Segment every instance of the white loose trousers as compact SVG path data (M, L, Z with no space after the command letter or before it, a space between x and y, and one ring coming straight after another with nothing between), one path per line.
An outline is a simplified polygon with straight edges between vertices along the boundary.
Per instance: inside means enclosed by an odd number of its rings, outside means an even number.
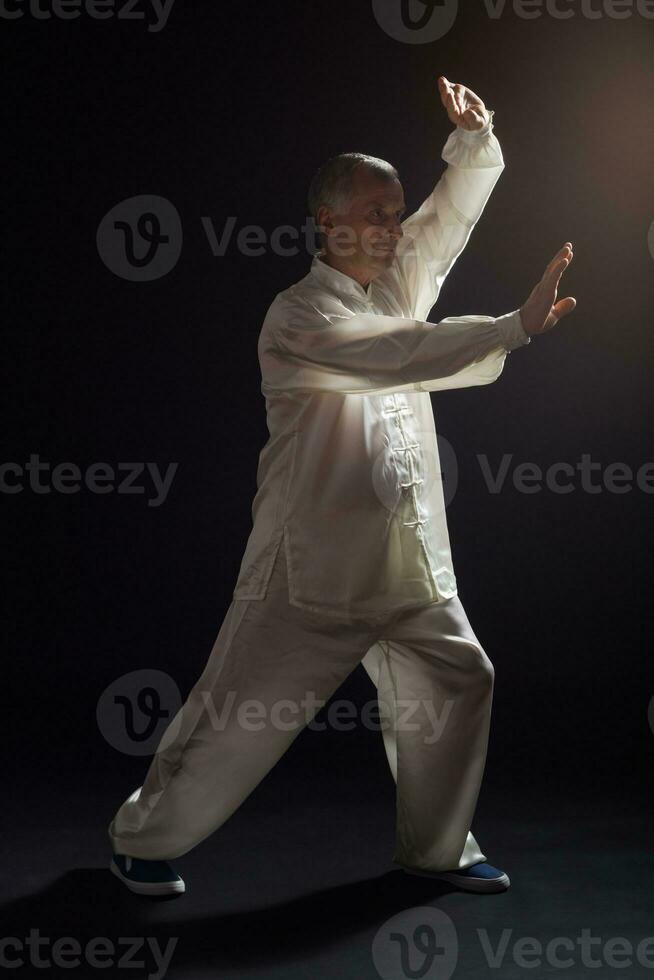
M423 869L444 870L467 867L485 859L470 829L482 779L488 742L494 671L469 622L458 596L404 612L351 623L289 604L285 548L280 547L264 599L232 600L203 672L162 739L142 785L122 804L108 828L113 851L147 859L173 859L184 854L219 828L258 785L308 723L361 661L377 687L384 744L397 787L395 862Z

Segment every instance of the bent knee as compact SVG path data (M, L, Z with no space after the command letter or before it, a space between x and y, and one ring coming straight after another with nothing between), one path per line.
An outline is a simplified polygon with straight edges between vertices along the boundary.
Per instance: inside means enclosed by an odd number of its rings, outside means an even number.
M470 644L470 672L477 684L481 687L487 687L492 689L494 685L495 672L494 665L480 644Z
M482 649L480 648L479 666L478 671L483 679L483 683L487 685L492 689L494 685L495 671L493 663Z

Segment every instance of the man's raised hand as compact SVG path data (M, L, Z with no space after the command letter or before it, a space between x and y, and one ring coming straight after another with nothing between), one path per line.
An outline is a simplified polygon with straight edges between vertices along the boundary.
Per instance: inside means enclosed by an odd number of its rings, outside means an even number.
M452 123L461 128L468 130L478 130L484 128L490 120L491 115L480 98L471 90L463 85L450 83L445 76L440 76L438 80L438 86L442 102Z
M549 262L539 283L535 286L527 300L520 310L521 319L526 333L531 337L548 331L563 317L575 309L576 301L572 296L557 301L557 291L561 277L573 258L572 244L568 242L559 250Z

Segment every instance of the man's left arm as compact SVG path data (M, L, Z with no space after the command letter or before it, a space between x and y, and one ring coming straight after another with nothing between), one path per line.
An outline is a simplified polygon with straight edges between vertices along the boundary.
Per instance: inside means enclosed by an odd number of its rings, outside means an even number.
M448 165L434 189L418 210L401 223L404 235L399 241L394 266L386 275L397 278L404 306L408 308L408 314L419 319L426 320L437 299L445 278L464 248L504 167L500 145L493 131L493 114L476 94L464 86L451 84L444 78L439 78L439 88L442 102L450 120L458 127L450 134L441 155ZM384 280L383 276L378 280L381 287Z

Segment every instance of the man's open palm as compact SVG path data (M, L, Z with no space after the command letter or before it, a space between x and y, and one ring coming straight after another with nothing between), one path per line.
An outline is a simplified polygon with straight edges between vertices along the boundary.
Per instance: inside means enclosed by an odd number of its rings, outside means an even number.
M450 83L445 76L439 76L438 85L441 99L450 120L454 125L467 130L478 130L486 126L490 119L490 112L486 108L482 100L470 89L463 85Z
M521 319L526 333L530 336L541 334L551 329L561 318L574 310L577 301L571 296L557 301L558 287L561 277L573 258L572 243L566 243L551 259L539 283L535 286L527 300L520 310Z

